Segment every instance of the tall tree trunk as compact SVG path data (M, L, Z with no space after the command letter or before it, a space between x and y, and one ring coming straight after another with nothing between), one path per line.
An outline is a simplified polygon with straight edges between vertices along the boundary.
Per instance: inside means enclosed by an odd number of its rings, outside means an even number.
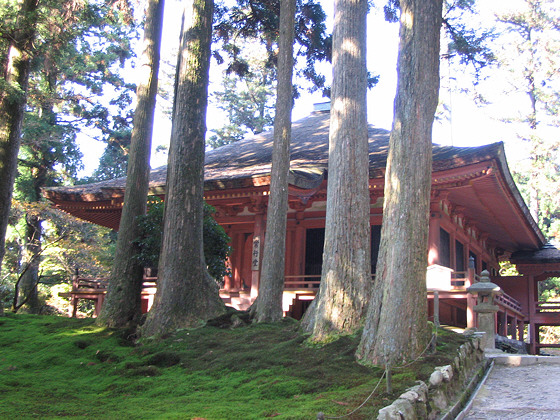
M438 100L439 78L439 39L442 11L442 0L401 0L400 42L398 64L398 82L394 108L394 117L385 180L383 223L375 284L357 357L364 362L378 364L387 363L394 364L415 358L426 346L429 336L427 323L426 276L432 158L431 134L433 119Z
M203 255L203 191L204 157L211 35L212 31L213 0L191 0L186 2L183 16L184 20L179 51L175 89L172 129L168 165L163 241L158 270L158 287L153 306L141 333L148 336L159 335L184 327L192 327L225 311L225 306L219 295L218 285L208 274Z
M370 281L370 239L369 162L366 105L366 26L367 0L335 0L335 25L333 37L333 75L330 124L326 228L320 291L302 322L303 328L312 334L311 340L323 341L334 335L351 332L360 326L366 309Z
M17 170L17 156L19 151L22 126L27 98L28 81L30 72L32 51L36 28L38 0L22 0L19 15L13 33L12 40L9 47L8 58L2 71L2 89L0 89L0 221L0 268L5 252L5 240L14 182Z
M53 170L54 163L46 150L50 148L40 143L31 147L31 160L26 163L30 170L32 182L31 189L24 191L31 205L26 212L25 218L26 222L26 229L23 260L27 265L25 271L21 276L19 287L21 293L12 309L15 313L22 305L30 313L37 314L41 312L41 304L39 300L38 288L41 259L43 234L41 209L38 207L41 200L41 189L46 186L49 171ZM54 111L52 101L47 100L41 104L41 119L44 124L51 127L56 127L56 115ZM52 72L47 78L47 91L52 99L56 90L56 75Z
M14 309L18 310L23 305L19 303L25 301L25 307L29 313L39 314L41 310L41 306L38 293L39 274L41 261L42 243L43 238L42 217L40 210L36 207L31 206L27 211L25 216L26 224L26 228L23 258L24 262L29 265L24 267L25 271L22 275L20 280L19 289L21 292L17 299L18 303ZM35 204L39 203L41 195L41 188L45 186L48 171L45 158L34 166L32 172L32 191L30 192L31 202ZM54 114L51 106L43 108L45 118L46 122L50 124L54 121Z
M293 55L295 9L295 0L280 0L280 20L277 91L271 176L270 194L267 212L266 230L261 279L259 289L259 295L254 306L256 322L273 322L278 321L283 317L282 302L284 281L285 261L286 224L288 204L288 177L290 161L291 117L293 99L292 90Z
M26 302L24 306L29 313L38 314L41 309L37 288L39 280L40 257L42 236L42 232L41 219L36 211L30 210L26 215L26 229L23 259L25 264L29 264L22 276L19 284L20 292L18 299L17 307L12 309L20 308L22 300Z
M143 278L143 266L136 257L139 250L133 241L141 236L137 218L146 213L150 168L151 141L158 83L161 40L163 24L164 0L150 0L147 5L144 36L144 48L141 60L141 71L140 82L137 88L137 98L128 164L126 189L117 242L116 252L106 299L97 322L104 325L115 327L136 326L141 315L141 294Z

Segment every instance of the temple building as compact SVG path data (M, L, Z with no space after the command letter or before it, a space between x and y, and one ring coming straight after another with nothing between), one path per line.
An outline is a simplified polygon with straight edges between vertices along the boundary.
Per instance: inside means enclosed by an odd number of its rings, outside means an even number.
M500 334L523 340L527 329L533 354L540 350L538 328L543 325L560 325L560 314L538 301L538 282L560 273L560 251L548 246L515 185L508 167L502 142L478 147L433 146L433 165L427 265L428 308L432 317L434 293L439 297L439 318L442 323L463 327L476 326L475 299L465 291L485 269L490 273L492 281L502 287L504 294L498 299L497 328ZM269 131L205 153L205 200L217 209L215 218L230 237L233 250L230 260L231 276L226 277L221 294L226 303L238 308L247 308L258 294L263 240L265 231L270 179L273 133ZM325 224L328 166L329 110L316 110L310 116L293 123L292 134L285 274L284 313L299 319L317 292L320 281ZM87 221L118 230L126 179L120 178L93 184L45 189L44 195L57 208ZM390 135L389 131L369 126L369 172L372 275L375 271L383 212L384 175ZM165 198L166 167L151 170L150 194ZM499 264L503 259L516 263L521 277L501 277Z

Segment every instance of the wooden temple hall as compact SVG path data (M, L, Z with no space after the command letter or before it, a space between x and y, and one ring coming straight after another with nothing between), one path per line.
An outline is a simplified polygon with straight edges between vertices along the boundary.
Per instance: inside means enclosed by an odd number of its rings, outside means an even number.
M433 292L438 291L440 322L460 327L477 327L477 317L473 309L476 299L467 293L467 287L475 283L483 270L490 272L491 281L499 285L504 292L497 302L496 327L499 334L522 340L529 338L531 352L536 353L543 347L560 347L539 342L540 326L560 325L560 304L540 303L538 290L539 282L560 274L560 251L547 244L515 185L507 165L502 142L478 147L458 147L433 145L433 165L427 266L428 308L433 317ZM205 200L217 209L216 218L230 236L233 252L230 259L231 275L225 279L221 295L227 304L244 310L258 296L261 258L269 191L273 135L271 131L205 153ZM325 223L328 165L329 110L316 110L308 116L294 123L292 133L284 303L285 314L299 319L317 292L320 282ZM81 219L118 230L126 178L86 185L51 188L44 191L44 195L56 207ZM384 176L389 138L389 131L369 126L369 170L372 274L375 270L382 219ZM150 194L165 198L166 167L151 170ZM76 282L72 299L91 298L101 305L106 288L80 289ZM519 277L501 277L498 263L508 259L517 266ZM153 287L144 290L145 310L149 307L154 291Z

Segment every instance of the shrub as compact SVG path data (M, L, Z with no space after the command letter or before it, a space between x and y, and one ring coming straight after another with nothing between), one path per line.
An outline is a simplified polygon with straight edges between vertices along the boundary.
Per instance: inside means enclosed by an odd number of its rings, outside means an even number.
M209 274L219 283L223 282L223 277L229 274L229 269L226 264L226 260L231 253L230 240L222 227L214 220L213 216L215 208L204 202L203 241L204 254ZM139 221L142 234L135 242L140 248L139 258L144 266L157 268L161 248L164 210L164 204L163 200L155 196L149 198L148 205L148 211L146 215L140 217Z

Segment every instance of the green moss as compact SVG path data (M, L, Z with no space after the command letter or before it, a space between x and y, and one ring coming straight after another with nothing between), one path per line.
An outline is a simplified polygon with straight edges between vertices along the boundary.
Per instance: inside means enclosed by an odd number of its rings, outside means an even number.
M292 320L267 325L255 324L234 328L209 327L179 331L164 340L143 340L132 348L130 340L122 340L125 332L97 327L93 321L41 316L7 314L0 327L0 394L0 418L56 418L69 416L81 418L159 418L180 419L200 417L210 419L261 419L271 415L281 419L315 418L319 410L331 416L347 413L362 403L372 390L383 373L383 369L364 367L354 361L354 353L360 336L346 336L319 348L311 348L302 344L305 338L300 332L298 323ZM385 385L353 419L376 418L378 408L388 404L416 380L432 372L434 366L448 364L461 341L456 335L442 333L440 345L449 350L449 355L438 352L402 371L394 370L392 395L384 394Z
M148 361L149 365L152 365L160 367L168 367L173 366L179 363L181 359L179 355L174 352L165 351L154 354L150 357Z

